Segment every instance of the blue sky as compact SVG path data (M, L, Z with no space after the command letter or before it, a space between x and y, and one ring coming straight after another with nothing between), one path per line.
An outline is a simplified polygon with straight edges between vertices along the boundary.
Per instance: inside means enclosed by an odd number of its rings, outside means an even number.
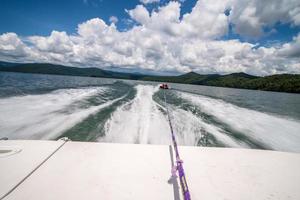
M62 0L28 0L24 1L16 0L1 0L0 15L0 23L2 24L0 28L1 33L10 32L15 32L20 35L26 36L33 35L49 35L54 30L61 31L65 31L70 34L75 32L78 24L93 18L98 17L108 22L110 16L117 16L121 19L128 18L124 8L133 8L139 2L132 0L128 1L108 0Z
M99 55L100 62L92 64L87 56L78 61L70 60L67 64L73 65L78 62L82 65L95 66L102 68L118 68L126 70L147 71L171 72L179 73L193 70L204 73L224 73L234 71L244 71L260 75L259 69L249 69L249 61L245 60L241 63L235 63L236 69L225 69L230 66L217 67L222 60L216 55L220 62L212 62L213 67L209 69L209 63L192 60L199 56L206 54L209 49L219 49L217 42L227 41L228 46L234 41L238 41L240 45L244 45L243 49L251 46L250 49L264 47L273 52L272 48L276 48L277 54L284 55L289 52L297 55L298 41L297 37L300 31L299 11L289 12L295 8L299 8L299 2L292 0L283 0L281 3L275 0L262 3L257 0L250 1L218 0L214 2L205 0L191 0L179 1L157 0L153 3L146 3L141 0L45 0L28 0L24 1L16 0L1 0L0 13L0 34L2 38L2 49L0 48L0 59L10 61L46 61L60 63L58 51L52 52L49 46L45 47L47 41L52 41L50 37L65 37L61 34L52 35L53 31L60 33L65 33L73 45L73 58L78 39L71 36L80 37L87 39L87 35L79 35L78 30L79 25L86 23L93 19L98 19L99 28L102 20L109 28L111 24L110 17L115 16L117 20L114 25L117 32L135 34L133 28L146 29L153 39L159 37L163 47L160 51L165 51L165 56L177 54L179 50L173 52L172 47L177 39L181 43L189 38L199 42L199 46L187 47L191 52L189 57L183 56L178 61L175 55L173 59L165 60L157 55L150 56L149 47L132 46L131 44L119 44L135 50L140 48L146 54L140 58L134 57L135 61L124 61L121 54L119 58L112 60L117 55ZM10 33L14 33L24 46L22 52L27 50L26 55L17 58L16 52L11 52L11 59L8 54L7 37L14 37ZM283 68L293 67L284 71L296 73L300 70L297 64L298 60L282 63L274 69L266 69L260 74L280 73ZM180 14L178 19L165 19L164 15L158 15L163 8L176 17L177 10ZM170 27L173 44L169 41L165 42L166 31ZM44 55L43 60L36 60L31 56L40 53ZM223 47L225 52L224 59L228 59L229 47ZM144 17L149 15L151 19L142 22L140 16ZM208 48L202 51L200 46L205 42ZM95 45L103 48L103 42L99 41ZM162 24L158 18L152 17L156 14L162 18ZM51 53L52 57L45 54L46 48ZM45 44L41 44L42 40L35 37L43 37ZM272 7L278 7L278 11L271 11ZM265 61L260 65L266 65L272 61ZM133 35L127 39L133 42ZM259 54L252 51L247 54ZM116 50L109 46L109 50ZM152 59L157 56L154 61L146 59ZM169 65L176 65L176 67L168 66ZM170 48L169 52L164 50ZM238 56L236 51L234 57ZM211 26L212 22L216 26ZM109 37L108 32L105 36ZM243 59L248 57L244 55ZM17 53L20 53L20 48Z
M16 0L1 0L0 15L0 33L13 32L23 36L36 35L41 35L45 36L50 34L52 30L65 31L70 34L75 33L78 24L90 19L98 17L104 20L108 23L110 16L116 16L121 20L117 23L119 31L128 28L128 24L124 21L130 17L128 15L124 9L133 9L136 5L140 3L138 0L73 0L28 0L24 1ZM184 3L182 7L182 13L189 12L195 4L196 0L189 0ZM154 8L167 2L168 1L156 3L147 6L149 10Z
M42 0L28 0L24 1L16 0L1 0L0 15L0 34L8 32L14 32L21 36L39 35L46 36L50 34L54 30L61 31L65 31L69 34L75 33L78 24L90 19L98 17L109 23L110 16L115 16L119 19L117 26L120 31L125 30L132 27L125 22L129 17L125 10L133 9L136 5L140 3L138 0ZM244 38L231 32L222 38L225 39L232 39L236 38L247 41L264 43L283 42L291 41L293 37L299 33L300 27L296 26L290 26L290 24L282 24L278 23L275 27L277 31L260 38ZM187 0L182 4L181 15L185 13L190 12L197 1L195 0ZM167 3L169 1L164 1L148 5L146 7L150 10Z

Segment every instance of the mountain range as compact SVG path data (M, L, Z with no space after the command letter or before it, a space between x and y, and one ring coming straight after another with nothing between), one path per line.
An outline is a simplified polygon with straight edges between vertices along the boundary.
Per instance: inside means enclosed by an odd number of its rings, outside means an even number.
M242 72L240 73L234 73L225 75L215 74L210 74L202 75L194 72L190 72L179 76L157 76L140 74L116 72L97 68L84 68L72 67L60 65L44 63L26 63L22 64L18 63L12 63L0 61L0 71L13 72L29 73L48 74L59 75L82 76L95 77L110 78L125 79L149 81L168 82L201 85L236 88L249 89L272 91L296 93L300 93L300 74L279 74L262 77L250 75Z

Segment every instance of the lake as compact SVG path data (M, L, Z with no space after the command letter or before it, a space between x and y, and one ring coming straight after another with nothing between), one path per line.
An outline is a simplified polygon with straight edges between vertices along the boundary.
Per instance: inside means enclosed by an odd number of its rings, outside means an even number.
M295 94L248 90L224 88L169 83L171 90L159 90L159 83L138 81L64 76L28 74L0 72L0 138L5 137L12 139L54 140L65 136L75 141L87 141L120 143L171 144L170 130L168 124L164 99L164 91L167 98L167 102L178 143L184 145L265 149L294 152L300 152L300 94Z

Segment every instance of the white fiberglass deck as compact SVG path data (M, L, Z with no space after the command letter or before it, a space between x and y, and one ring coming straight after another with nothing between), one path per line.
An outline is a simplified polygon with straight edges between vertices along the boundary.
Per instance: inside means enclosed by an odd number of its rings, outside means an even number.
M80 142L67 142L43 163L44 160L63 144L63 141L0 141L0 199L6 195L5 200L19 200L23 199L38 200L48 199L63 200L72 200L83 199L96 200L103 199L108 200L112 199L145 200L149 199L162 200L182 199L181 192L176 180L170 179L171 159L169 146L121 144L90 143ZM300 199L300 154L253 150L217 148L183 147L178 147L184 162L184 166L192 200L223 199ZM10 148L22 150L15 154L5 153Z

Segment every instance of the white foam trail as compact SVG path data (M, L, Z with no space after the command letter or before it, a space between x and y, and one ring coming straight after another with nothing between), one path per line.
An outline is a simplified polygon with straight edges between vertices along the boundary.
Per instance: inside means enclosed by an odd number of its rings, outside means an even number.
M179 145L192 145L197 146L198 140L202 137L202 133L201 131L202 129L211 134L220 142L230 147L247 147L249 146L244 143L235 141L230 137L225 134L224 133L221 129L205 122L203 120L196 116L192 113L181 109L177 109L173 107L168 107L172 109L171 110L170 114L172 117L172 122L174 130Z
M276 150L289 151L296 152L300 152L300 122L296 120L286 118L239 107L221 100L218 100L199 95L195 95L182 92L178 92L177 94L184 98L188 100L193 104L200 107L202 111L209 114L214 116L221 121L226 124L252 138L257 140L266 145Z
M56 120L52 122L51 132L41 139L50 139L55 138L60 135L59 134L68 129L87 118L89 116L98 112L102 109L110 106L116 102L124 98L125 96L118 98L107 102L97 106L92 106L86 109L80 110L73 113L69 115L55 116Z
M72 89L62 89L47 94L22 96L0 99L0 121L1 137L5 136L11 139L51 139L57 137L63 131L71 127L91 114L97 111L103 107L107 106L113 102L109 102L98 106L93 106L86 109L75 108L69 112L62 112L65 108L75 102L83 100L91 96L104 92L106 88L96 88Z
M134 99L120 107L115 111L109 120L105 124L106 133L105 137L98 139L101 141L109 142L132 143L140 143L163 144L169 144L170 142L169 127L166 118L158 108L152 98L152 96L159 88L147 85L138 85L136 87L137 93Z
M110 120L107 121L105 125L106 130L106 134L104 138L99 138L100 141L109 142L132 143L171 144L171 135L167 117L157 108L159 107L164 108L158 105L153 101L152 96L158 89L157 87L141 85L136 86L137 92L136 97L130 102L118 108L113 114ZM172 116L173 128L179 145L197 145L198 141L202 135L201 130L202 128L214 135L218 140L229 146L236 147L247 146L241 143L238 143L225 134L218 128L206 123L190 112L170 106L169 105L170 113Z

